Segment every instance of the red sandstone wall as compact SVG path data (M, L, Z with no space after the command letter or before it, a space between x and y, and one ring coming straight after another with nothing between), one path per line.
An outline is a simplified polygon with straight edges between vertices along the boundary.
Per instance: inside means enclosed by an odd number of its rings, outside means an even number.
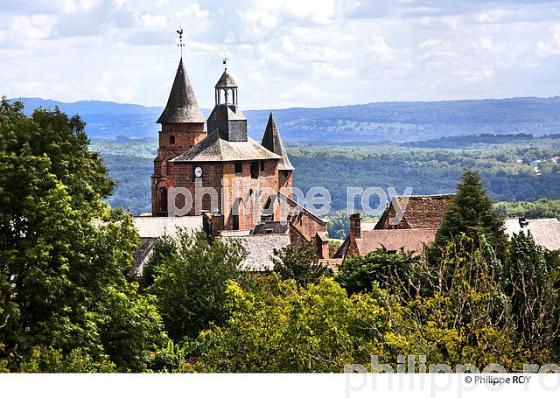
M167 189L176 185L173 176L172 163L167 162L171 159L183 153L202 140L207 135L204 131L204 123L182 123L180 124L164 124L159 134L159 146L156 160L154 162L154 172L152 176L152 215L166 215L161 212L161 205L160 188L163 187ZM174 143L170 143L172 135L174 138Z
M242 167L242 173L235 174L235 162L216 162L188 163L170 163L170 176L169 180L173 182L171 186L183 187L187 188L195 201L195 182L193 178L193 168L198 166L203 168L202 187L212 187L218 194L218 209L223 215L224 229L233 229L233 222L232 211L236 198L240 197L242 201L239 210L239 230L251 230L259 220L253 218L254 195L265 186L276 193L278 185L277 160L264 161L264 170L259 169L259 178L251 178L251 161L244 161ZM202 210L211 211L211 198L209 194L205 194L202 198ZM263 209L269 196L261 195L258 202L259 209ZM194 202L193 207L188 215L195 215ZM237 192L233 191L236 183L238 186ZM225 182L222 193L222 178Z

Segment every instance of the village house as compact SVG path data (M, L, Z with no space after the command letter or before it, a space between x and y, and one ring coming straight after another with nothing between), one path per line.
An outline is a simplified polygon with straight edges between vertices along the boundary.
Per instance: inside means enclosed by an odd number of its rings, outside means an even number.
M451 194L443 194L439 195L419 195L395 196L381 216L379 220L371 230L366 230L362 228L361 218L359 213L352 214L350 218L350 234L333 257L340 259L345 259L353 255L364 255L383 247L390 252L396 252L400 250L419 252L435 240L436 233L442 220L447 207L453 200L455 195ZM398 219L399 209L402 213L402 217Z

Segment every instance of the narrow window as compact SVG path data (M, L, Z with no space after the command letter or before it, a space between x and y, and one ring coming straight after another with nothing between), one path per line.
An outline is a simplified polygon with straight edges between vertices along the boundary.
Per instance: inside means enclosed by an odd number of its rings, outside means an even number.
M265 171L265 163L266 162L262 161L260 163L260 168L261 172Z
M235 174L242 174L243 170L243 166L242 162L235 162Z
M175 144L175 136L171 135L169 138L169 143L171 144Z
M167 204L167 190L165 187L161 187L160 190L160 211L166 213L168 209Z
M239 230L239 216L237 215L232 215L232 229L235 230Z
M255 161L254 161L252 162L251 163L251 178L256 179L259 177L259 162Z

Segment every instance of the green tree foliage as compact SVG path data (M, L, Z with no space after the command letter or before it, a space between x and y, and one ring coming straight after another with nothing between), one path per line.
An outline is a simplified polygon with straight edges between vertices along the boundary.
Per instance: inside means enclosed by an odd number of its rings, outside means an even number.
M0 272L1 282L0 339L11 370L16 370L35 356L51 358L61 352L65 355L80 350L78 354L104 365L107 357L121 370L141 371L149 348L157 344L161 331L161 321L149 297L138 297L135 285L129 283L125 276L132 267L132 254L138 242L131 218L120 211L112 211L100 200L110 194L112 184L100 159L89 151L83 123L76 117L70 119L58 110L52 112L37 110L30 118L24 115L20 104L10 105L3 99L0 110ZM38 364L51 362L39 359ZM122 341L124 335L128 343Z
M560 200L540 199L533 202L498 202L494 206L498 213L506 217L516 217L539 218L560 218Z
M400 194L407 187L412 187L415 194L432 194L453 192L465 168L480 172L487 194L497 201L533 201L541 198L560 199L560 192L556 187L560 185L560 166L547 159L557 156L560 137L537 137L525 143L508 136L499 136L505 141L498 145L479 144L470 148L434 149L412 148L404 144L357 145L353 146L301 145L288 147L289 156L296 169L294 184L305 192L312 187L319 186L327 188L331 194L333 210L347 209L347 187L395 187ZM113 206L123 206L135 214L150 212L150 179L145 177L152 172L157 143L126 143L93 141L92 149L101 153L112 177L119 182L109 200ZM329 222L329 233L332 238L344 239L346 235L341 232L348 227L338 222L346 215L335 212ZM543 161L537 173L530 163L536 160ZM371 206L379 205L373 196ZM359 210L361 205L358 199L355 204Z
M347 211L342 210L324 218L328 223L328 227L329 237L332 239L338 239L345 240L349 233L349 216Z
M166 257L155 269L155 275L154 284L147 290L156 296L158 307L170 337L177 340L186 337L196 337L200 331L208 327L212 324L222 325L228 314L224 306L226 285L228 280L240 277L240 266L246 255L245 250L238 241L224 242L220 240L214 240L210 242L204 233L189 234L181 231L178 236L177 249L177 255Z
M486 194L481 182L480 175L475 172L467 170L463 175L463 182L458 185L457 195L446 211L443 219L436 236L436 246L443 247L451 240L464 234L471 238L475 243L479 235L484 235L492 247L502 254L505 249L506 243L503 218L492 208L492 201Z
M545 250L536 245L530 233L526 236L522 231L519 235L514 234L509 245L508 256L503 272L504 289L510 298L515 327L523 342L529 346L536 357L544 350L551 348L560 331L560 297L559 292L560 286L559 269L546 262Z
M163 262L171 260L173 257L177 256L177 246L174 240L166 234L164 237L158 238L154 245L152 255L142 271L141 287L145 289L152 285L154 281L155 273L156 268L160 266Z
M370 365L370 355L378 355L380 363L386 363L396 367L399 355L426 355L427 363L449 365L472 364L480 368L492 363L498 363L510 370L518 370L529 360L527 346L518 340L510 321L508 299L504 294L499 283L500 262L484 239L476 246L465 234L460 239L447 243L440 269L454 269L450 279L425 274L423 279L432 283L432 288L406 301L399 298L397 294L380 289L376 280L368 293L355 293L351 296L331 278L324 278L304 289L291 280L281 280L273 275L262 280L258 288L248 291L233 282L228 285L226 305L231 315L221 327L215 327L201 333L198 340L207 346L190 370L225 372L341 372L345 364L359 364L368 369ZM434 273L430 267L419 267L418 273Z
M79 348L66 353L59 349L58 350L51 347L34 347L29 358L20 364L17 371L23 373L95 373L99 372L104 373L116 372L116 368L106 355L96 360L89 355L86 350Z
M417 283L415 272L415 267L418 259L413 257L413 253L402 251L395 253L389 253L384 247L363 256L353 256L346 260L339 268L335 278L338 283L347 290L348 294L352 294L361 292L364 293L370 292L378 286L383 289L387 289L408 298L412 297L417 289L416 285Z
M320 263L313 246L307 242L297 247L290 245L279 250L277 249L274 250L274 257L272 258L274 266L273 270L277 273L284 279L293 279L301 286L305 286L310 283L317 283L321 278L333 274L328 268Z
M476 243L463 233L459 238L447 243L443 250L443 256L437 268L428 266L424 269L429 273L422 278L431 284L430 289L425 289L424 294L408 304L415 328L407 339L395 339L397 349L395 353L409 348L427 354L427 361L451 365L464 364L472 364L480 368L492 363L500 364L510 370L520 370L523 363L528 359L523 345L517 341L511 324L510 305L499 282L501 263L496 257L493 249L483 237Z
M349 298L344 290L331 279L326 278L306 289L299 288L294 280L281 280L274 276L263 281L261 288L251 292L245 291L238 284L231 282L228 287L226 304L231 314L225 325L202 333L200 339L208 345L208 349L201 356L195 366L195 370L219 372L341 372L345 364L351 364L355 361L366 362L368 349L390 325L389 315L372 296L357 295Z

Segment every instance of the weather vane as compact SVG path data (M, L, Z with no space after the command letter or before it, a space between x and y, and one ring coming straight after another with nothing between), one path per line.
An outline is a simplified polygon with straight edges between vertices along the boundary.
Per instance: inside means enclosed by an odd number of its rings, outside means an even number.
M183 29L181 26L178 31L177 29L177 33L179 36L179 42L178 47L180 47L180 51L181 57L182 58L183 47L185 47L185 43L184 45L182 38L183 34Z
M224 55L223 64L225 68L226 71L227 69L227 63L230 59L228 58L227 53Z

